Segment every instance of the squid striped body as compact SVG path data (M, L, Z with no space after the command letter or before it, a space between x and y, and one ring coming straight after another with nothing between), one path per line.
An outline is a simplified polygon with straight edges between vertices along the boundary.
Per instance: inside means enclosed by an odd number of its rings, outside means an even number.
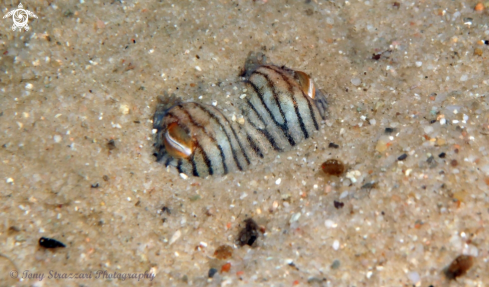
M267 64L263 54L249 54L243 74L248 92L244 99L237 98L244 120L244 124L229 120L219 109L212 106L193 102L183 103L174 98L165 99L157 108L154 118L154 127L157 131L155 147L157 160L163 162L165 166L175 166L180 173L202 177L210 175L223 175L235 171L244 171L271 152L279 152L286 151L311 136L320 127L325 115L327 105L323 93L317 89L309 76L302 72Z

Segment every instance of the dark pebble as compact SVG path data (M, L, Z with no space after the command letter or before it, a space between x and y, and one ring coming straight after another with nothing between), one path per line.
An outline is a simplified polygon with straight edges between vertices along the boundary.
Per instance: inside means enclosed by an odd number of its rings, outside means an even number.
M397 158L399 159L397 160L401 161L405 160L407 158L407 154L403 154Z
M446 154L447 153L443 152L438 155L440 158L445 158Z
M210 278L214 278L213 277L218 271L218 270L214 268L210 268L212 269L209 269L208 273L208 277Z
M485 45L489 45L489 40L486 40L484 41Z
M163 206L161 210L162 210L163 213L165 213L165 212L169 215L171 215L171 211L169 207L165 206Z
M332 142L328 144L330 145L327 147L331 148L335 148L335 149L339 148L339 145L336 144Z
M93 183L95 184L91 184L91 188L98 188L99 187L99 183Z
M336 209L340 209L344 207L344 203L342 202L334 201L334 206Z
M340 261L336 259L337 260L334 260L331 266L331 269L338 269L340 266Z
M385 131L383 131L387 134L390 134L394 132L396 130L394 128L390 128L389 127L385 128Z
M110 150L112 150L116 148L115 141L112 139L108 141L107 146L109 149Z
M54 239L43 237L42 236L39 240L40 247L41 246L47 248L54 248L61 247L63 248L67 246L61 242Z
M458 166L458 161L454 159L455 160L450 161L451 166L454 167Z
M252 246L258 238L259 234L258 229L259 231L259 227L257 224L253 219L249 218L245 220L244 219L245 227L241 229L238 235L237 242L240 246L242 246L247 245Z
M108 181L109 179L110 178L106 175L104 175L103 178L104 181Z
M472 256L466 255L461 255L454 259L445 271L445 274L449 280L455 280L456 278L466 274L466 273L473 265L474 258Z

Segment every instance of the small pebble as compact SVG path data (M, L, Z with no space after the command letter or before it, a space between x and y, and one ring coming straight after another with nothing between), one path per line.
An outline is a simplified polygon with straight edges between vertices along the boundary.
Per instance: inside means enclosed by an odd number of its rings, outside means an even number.
M218 270L214 268L210 268L208 272L208 277L211 278L218 272Z
M227 245L221 245L215 250L214 255L217 258L223 260L227 259L231 257L233 253L233 249L231 246Z
M334 201L334 206L336 209L340 209L344 207L344 203L342 202Z
M419 273L417 272L408 272L408 274L407 275L411 282L416 285L421 279Z
M458 161L454 159L455 160L451 160L450 163L451 166L454 167L458 166Z
M445 158L446 154L447 153L443 152L438 155L440 158Z
M454 259L445 271L445 274L449 280L454 280L459 277L465 275L468 270L472 267L474 262L474 258L472 256L466 255L459 255L458 257Z
M91 188L98 188L99 187L99 183L93 183L95 184L91 184Z
M251 218L249 218L245 220L244 219L245 227L241 229L238 235L237 239L237 243L241 246L247 245L252 246L258 238L259 235L258 230L259 228L255 221Z
M231 263L227 263L223 265L221 269L221 273L226 273L230 271L231 267Z
M34 86L30 83L27 83L25 86L25 88L29 90L33 89Z
M326 161L320 166L325 174L335 176L339 176L343 174L346 169L344 164L340 161L335 159L330 159Z
M403 154L397 158L399 159L397 160L401 161L405 160L407 158L407 154Z
M335 148L335 149L339 148L339 145L336 144L332 142L328 144L330 145L327 147L331 148Z
M337 260L334 260L331 266L331 269L338 269L340 266L340 260L336 259Z
M423 63L420 61L416 61L415 63L416 67L421 67Z
M115 141L112 139L108 141L107 146L109 150L114 150L116 148Z
M394 132L396 130L393 128L388 127L384 129L386 130L384 131L386 134L390 134Z
M59 135L55 135L53 138L53 139L56 143L60 143L62 139L63 138Z
M361 83L361 79L356 77L351 79L351 83L355 86L359 86Z
M67 246L63 243L57 240L49 238L43 237L42 236L39 240L40 247L41 246L47 248L55 248L59 247L63 248Z
M340 246L340 242L337 240L334 241L332 246L334 250L338 250Z

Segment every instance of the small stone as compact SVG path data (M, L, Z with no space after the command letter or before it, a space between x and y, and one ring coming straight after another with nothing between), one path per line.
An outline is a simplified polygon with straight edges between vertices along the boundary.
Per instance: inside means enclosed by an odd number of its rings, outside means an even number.
M91 184L91 188L98 188L99 187L99 183L93 183L95 184Z
M336 144L332 142L330 142L328 146L330 148L335 148L335 149L339 148L339 145Z
M259 227L256 223L252 218L249 218L245 220L244 219L245 227L241 229L238 235L237 242L240 246L242 246L247 245L252 246L258 238L259 234L258 231Z
M227 263L223 265L221 269L221 273L226 273L230 271L231 267L231 263Z
M120 112L125 115L129 114L130 109L129 105L125 104L121 104L119 108Z
M356 77L351 79L351 83L355 86L359 86L361 83L361 79Z
M344 203L342 202L334 201L334 206L336 209L340 209L344 207Z
M336 259L337 260L334 260L331 266L331 269L338 269L340 266L340 260Z
M338 250L340 246L340 242L337 240L334 241L332 246L334 250Z
M460 81L463 81L461 82L466 81L468 80L468 75L462 75L460 79Z
M407 154L403 154L397 158L399 159L397 160L401 161L405 160L407 158Z
M436 143L437 146L441 146L446 145L446 141L444 139L440 138L438 138L436 142Z
M335 176L339 176L343 174L346 169L344 164L340 161L335 159L330 159L326 161L320 166L325 174Z
M454 159L455 160L451 160L450 163L451 166L454 167L458 166L458 161Z
M177 230L172 236L169 242L169 245L171 245L178 240L181 236L181 231L179 230Z
M482 56L483 54L483 53L482 49L478 48L477 48L475 49L474 50L474 55L478 56Z
M6 181L6 183L10 184L14 184L14 179L12 178L7 178Z
M112 139L108 141L107 146L109 150L114 150L116 148L115 141Z
M480 3L477 3L474 9L474 10L479 12L484 10L484 8L485 8L483 3L479 2Z
M381 153L385 152L387 149L387 143L385 141L381 140L379 140L376 145L376 150Z
M423 63L420 61L416 61L415 63L416 67L421 67Z
M417 272L408 272L408 274L407 275L410 280L412 284L416 285L421 279L419 273Z
M208 276L209 278L213 278L213 277L218 271L218 270L214 268L210 268L208 272Z
M32 85L34 84L29 83L28 82L25 86L26 89L31 90L32 90L34 86Z
M276 185L280 185L281 181L281 178L278 178L275 182Z
M468 270L473 266L474 261L474 257L467 255L459 255L458 257L454 259L445 271L445 274L448 279L453 280L454 280L459 277L465 275Z
M447 153L443 152L438 155L440 158L445 158L446 154Z
M293 215L292 216L289 222L292 223L298 221L298 220L301 216L301 214L302 213L298 212Z
M390 134L394 132L396 130L393 128L388 127L384 129L386 130L384 131L386 134Z
M41 246L47 248L55 248L59 247L63 248L67 246L63 243L57 240L49 238L43 237L42 236L39 240L40 247Z
M217 258L223 260L227 259L231 257L233 253L233 249L231 246L227 245L221 245L215 250L214 255Z
M62 139L63 138L59 135L55 135L53 138L53 139L55 142L56 143L60 143Z

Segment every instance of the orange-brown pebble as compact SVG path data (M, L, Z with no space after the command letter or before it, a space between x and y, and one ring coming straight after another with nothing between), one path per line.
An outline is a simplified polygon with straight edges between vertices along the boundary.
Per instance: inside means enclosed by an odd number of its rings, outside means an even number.
M231 257L233 253L233 248L227 245L221 245L215 250L214 255L217 258L223 260L227 259Z
M324 173L328 175L339 176L343 174L345 170L345 166L341 161L334 159L329 159L322 164L321 167Z
M475 7L474 10L477 11L482 11L484 10L484 6L483 3L479 2Z
M474 262L474 258L472 256L468 255L459 255L458 257L454 259L446 270L445 273L448 279L454 280L456 278L466 274L467 271L472 267Z
M235 274L239 277L242 277L240 276L244 275L244 271L239 271Z
M221 273L226 273L230 271L231 267L231 263L227 263L223 265L221 269Z
M486 177L484 180L487 185L489 186L489 177Z
M474 51L474 55L478 56L482 56L483 54L483 53L482 49L478 48L475 48Z

